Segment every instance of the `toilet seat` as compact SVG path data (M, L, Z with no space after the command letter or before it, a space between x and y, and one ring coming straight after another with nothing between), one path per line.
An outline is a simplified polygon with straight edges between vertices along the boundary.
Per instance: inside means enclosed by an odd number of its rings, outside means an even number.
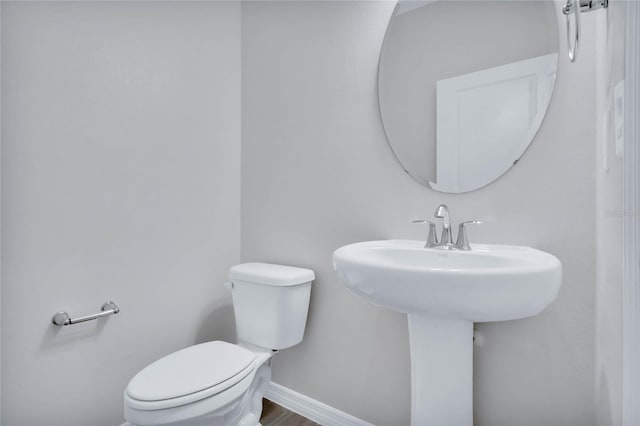
M243 393L249 386L252 380L243 380L254 371L256 354L240 346L220 341L213 341L189 347L166 356L149 365L138 373L130 382L125 393L125 398L129 407L141 410L157 410L171 408L192 403L213 396L234 386L234 393Z

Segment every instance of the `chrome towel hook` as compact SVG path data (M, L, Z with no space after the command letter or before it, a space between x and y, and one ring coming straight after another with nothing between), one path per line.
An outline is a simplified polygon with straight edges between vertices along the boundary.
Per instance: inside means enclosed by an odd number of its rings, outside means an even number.
M52 319L52 323L58 326L64 326L92 320L115 314L119 314L120 310L116 304L112 301L108 301L103 304L100 313L90 315L76 318L72 319L68 313L63 311L55 313Z
M608 0L567 0L565 5L562 10L566 17L566 29L568 48L568 55L571 62L575 62L579 45L580 33L580 16L582 12L586 12L602 8L608 8ZM571 38L570 20L570 16L572 13L574 16L575 37Z

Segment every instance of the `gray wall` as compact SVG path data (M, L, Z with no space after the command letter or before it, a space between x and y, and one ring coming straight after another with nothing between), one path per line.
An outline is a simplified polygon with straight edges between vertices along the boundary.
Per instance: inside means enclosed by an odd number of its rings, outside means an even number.
M614 100L614 89L619 80L624 80L626 1L615 0L609 3L609 10L600 12L597 19L597 109L596 180L596 320L595 376L597 425L622 425L622 311L623 257L623 216L632 212L624 212L623 197L623 159L616 155L614 131L615 123ZM605 115L609 120L609 128L604 128Z
M114 425L121 420L122 389L133 374L153 359L195 342L234 335L228 296L221 287L229 266L241 260L269 261L309 267L317 272L305 341L274 358L274 381L382 426L409 423L409 357L405 316L372 306L347 292L336 279L330 263L333 249L350 242L388 238L423 238L424 231L409 224L412 219L429 216L440 201L450 205L455 221L478 218L488 223L470 232L473 241L530 245L556 254L564 264L564 283L557 301L535 319L478 325L486 340L475 352L475 415L477 425L594 424L594 316L596 193L596 126L590 118L596 116L595 14L583 15L584 35L579 63L568 65L563 43L556 92L542 129L522 160L497 182L476 192L459 195L438 194L415 183L393 160L380 124L375 93L377 60L392 2L249 2L242 5L242 43L240 47L240 5L216 2L2 3L2 311L3 425ZM49 324L50 315L61 308L79 316L92 311L109 298L119 303L123 311L115 318L58 330ZM242 175L240 169L240 51L242 55ZM615 323L615 298L606 302L607 327ZM172 308L175 316L156 316L157 310ZM608 383L615 388L615 368ZM240 211L240 174L243 187Z
M116 425L122 422L122 393L130 377L151 361L170 352L212 337L229 337L229 299L222 285L229 267L240 260L240 5L232 2L2 2L2 350L2 424L9 426L76 425L83 426ZM58 329L49 323L54 311L65 310L75 316L97 312L104 301L111 299L119 304L121 313L108 319Z
M564 263L564 282L557 300L539 316L524 320L478 325L487 340L475 353L475 417L477 425L594 425L594 325L595 127L595 58L593 14L583 16L584 35L579 63L569 65L563 42L555 95L539 134L521 161L498 181L478 191L460 195L439 194L421 186L404 174L387 147L377 110L376 75L378 55L393 2L245 2L242 7L242 113L243 119L242 188L242 260L276 262L310 267L316 271L307 334L301 345L282 352L274 361L274 381L376 424L397 425L409 423L409 361L406 316L369 305L346 291L337 280L331 266L331 252L342 245L358 241L393 238L424 238L424 229L411 226L410 220L429 216L442 201L450 206L454 220L480 219L488 223L470 232L472 241L528 245L553 253Z

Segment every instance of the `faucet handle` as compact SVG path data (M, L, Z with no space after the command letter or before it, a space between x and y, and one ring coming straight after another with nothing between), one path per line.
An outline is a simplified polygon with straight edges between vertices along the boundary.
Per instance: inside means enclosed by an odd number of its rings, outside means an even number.
M471 224L475 225L480 224L485 224L481 221L466 221L461 223L460 223L456 242L455 247L462 250L471 250L466 231L466 226Z
M427 224L428 228L428 232L426 242L424 248L434 247L438 243L436 234L435 223L428 220L415 220L411 223L416 224Z

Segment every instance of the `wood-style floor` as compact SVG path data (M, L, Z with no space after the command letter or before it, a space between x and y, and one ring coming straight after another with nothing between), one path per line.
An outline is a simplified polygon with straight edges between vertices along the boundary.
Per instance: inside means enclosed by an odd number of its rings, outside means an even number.
M266 399L263 399L263 410L260 422L263 426L320 426L320 425L308 419L290 411Z

